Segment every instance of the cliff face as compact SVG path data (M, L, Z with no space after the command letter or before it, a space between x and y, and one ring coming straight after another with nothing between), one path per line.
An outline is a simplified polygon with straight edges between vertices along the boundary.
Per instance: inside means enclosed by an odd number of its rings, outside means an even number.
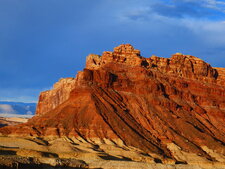
M154 157L161 158L169 157L177 161L188 162L194 159L203 158L207 160L225 162L225 101L224 72L222 69L214 68L200 59L193 56L178 53L169 58L162 58L154 56L147 58L142 57L139 50L134 49L130 44L117 46L113 52L104 52L101 56L92 54L87 57L86 68L77 74L76 78L62 79L57 83L52 90L41 93L37 110L37 115L26 124L20 125L16 127L8 127L0 129L1 134L10 134L40 136L65 136L78 138L82 138L86 140L97 144L102 143L106 143L131 146L138 148Z
M75 81L75 79L73 78L63 78L65 79L60 79L59 82L55 83L52 90L45 91L40 94L38 104L36 110L36 115L43 114L53 109L57 106L65 101L69 98L70 93L74 87Z
M36 114L42 114L47 112L53 109L58 105L62 103L68 99L70 93L75 87L75 81L79 80L84 77L78 77L81 76L87 76L88 73L94 73L91 71L101 69L100 71L105 71L100 68L108 66L106 65L112 63L131 67L135 66L144 68L147 70L157 71L161 73L176 76L188 78L196 80L203 80L206 82L214 82L217 78L219 72L225 76L225 73L221 71L223 70L218 68L216 69L212 68L209 64L198 58L193 56L188 55L184 55L180 53L175 54L170 58L164 58L153 56L149 58L145 58L140 55L140 51L135 49L131 45L121 45L115 48L113 52L103 52L102 56L93 54L87 55L86 67L84 71L79 73L76 78L68 78L62 79L54 85L53 89L41 93L39 98L39 102L37 107ZM223 77L222 80L218 79L218 83L223 83L224 79ZM81 86L84 84L76 84L77 85ZM112 78L111 76L107 78ZM124 70L125 72L128 70Z

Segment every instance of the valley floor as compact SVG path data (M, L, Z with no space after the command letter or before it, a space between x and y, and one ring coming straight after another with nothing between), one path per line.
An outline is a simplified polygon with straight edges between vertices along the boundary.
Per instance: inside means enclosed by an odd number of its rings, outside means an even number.
M14 117L0 117L0 127L8 126L13 125L15 125L27 122L28 120L28 118Z
M94 144L84 140L81 138L72 139L67 137L59 138L28 138L1 136L0 139L0 169L26 169L30 168L35 169L65 169L86 168L101 169L99 168L110 169L128 169L132 168L145 169L225 169L225 163L220 163L201 161L196 161L191 164L177 164L173 161L168 159L164 161L150 156L135 148L117 144L106 140L105 143L98 144Z

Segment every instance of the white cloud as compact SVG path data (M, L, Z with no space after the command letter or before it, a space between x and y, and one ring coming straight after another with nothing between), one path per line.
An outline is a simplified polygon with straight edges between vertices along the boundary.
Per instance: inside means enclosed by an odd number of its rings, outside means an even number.
M28 115L32 115L32 112L31 111L27 111L26 115L27 114Z
M221 12L225 12L225 3L224 1L214 0L197 0L199 1L193 0L181 0L184 2L192 2L196 3L196 2L200 4L201 4L202 7L213 9Z
M193 31L196 35L206 42L213 45L219 45L224 46L225 42L225 21L212 21L206 20L202 21L198 20L190 20L184 19L183 21L182 19L182 24L183 24L188 28Z
M12 107L11 105L4 104L0 104L0 113L12 114L12 113L16 114L16 112Z
M130 9L124 11L118 15L119 20L123 21L127 21L138 20L138 21L145 20L149 17L150 8L148 6L144 7L145 6L139 6L141 7L137 7Z
M154 11L154 4L152 9L150 6L156 2L154 1L150 4L148 3L130 7L125 10L119 12L118 14L119 18L123 23L132 24L136 27L145 30L153 31L157 30L158 32L171 30L173 28L187 29L191 31L194 37L195 38L200 40L203 44L216 46L219 47L224 46L225 42L225 21L217 20L210 18L204 17L206 18L192 17L171 17L166 15L162 15ZM216 0L198 0L200 1L192 0L174 0L172 4L181 3L188 3L193 2L194 4L198 4L203 8L210 8L218 11L224 11L225 7L225 2L220 1ZM161 5L166 4L165 2ZM222 15L221 13L218 17Z

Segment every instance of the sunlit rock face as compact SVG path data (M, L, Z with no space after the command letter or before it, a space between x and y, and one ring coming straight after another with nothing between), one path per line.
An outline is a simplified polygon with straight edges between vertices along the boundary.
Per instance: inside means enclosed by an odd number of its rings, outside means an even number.
M193 163L209 161L214 161L225 162L225 89L224 85L225 81L225 70L218 68L214 68L202 60L196 57L179 53L174 54L171 58L163 58L155 56L148 58L142 57L139 50L134 49L130 44L124 44L114 48L114 52L105 52L101 55L90 54L87 58L86 67L83 71L78 72L75 78L70 78L62 79L54 85L53 89L41 93L38 104L36 114L28 123L14 127L7 127L0 129L0 132L4 135L11 135L53 136L60 137L65 136L77 138L81 137L84 139L97 144L106 143L107 140L115 144L135 147L155 158L163 160L168 159L172 159L177 162L188 163Z
M56 83L54 85L52 90L45 91L40 94L38 104L36 110L36 115L42 114L48 112L48 111L53 109L57 106L65 101L69 98L69 95L73 88L74 88L75 80L74 78L62 78Z

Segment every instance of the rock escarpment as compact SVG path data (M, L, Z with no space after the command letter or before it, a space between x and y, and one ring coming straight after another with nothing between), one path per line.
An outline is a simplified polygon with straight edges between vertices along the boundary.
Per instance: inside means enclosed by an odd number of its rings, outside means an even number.
M162 58L154 56L147 58L142 57L139 50L134 49L131 45L127 44L116 47L113 52L103 52L102 56L92 54L87 57L86 68L77 74L76 78L67 79L63 79L58 82L52 90L41 93L37 110L37 116L33 117L28 123L14 127L7 127L0 129L0 132L4 135L26 135L42 137L49 136L60 137L65 136L76 139L82 139L94 144L115 144L121 146L128 146L137 148L150 156L161 161L171 160L178 163L198 163L198 161L209 162L225 162L225 92L223 71L212 67L207 63L200 59L193 56L178 53L169 58Z
M63 78L58 81L60 82L55 83L52 90L45 91L40 94L38 104L36 110L36 115L37 115L48 112L48 111L53 109L57 106L65 101L69 98L70 93L74 87L75 79L73 78Z

